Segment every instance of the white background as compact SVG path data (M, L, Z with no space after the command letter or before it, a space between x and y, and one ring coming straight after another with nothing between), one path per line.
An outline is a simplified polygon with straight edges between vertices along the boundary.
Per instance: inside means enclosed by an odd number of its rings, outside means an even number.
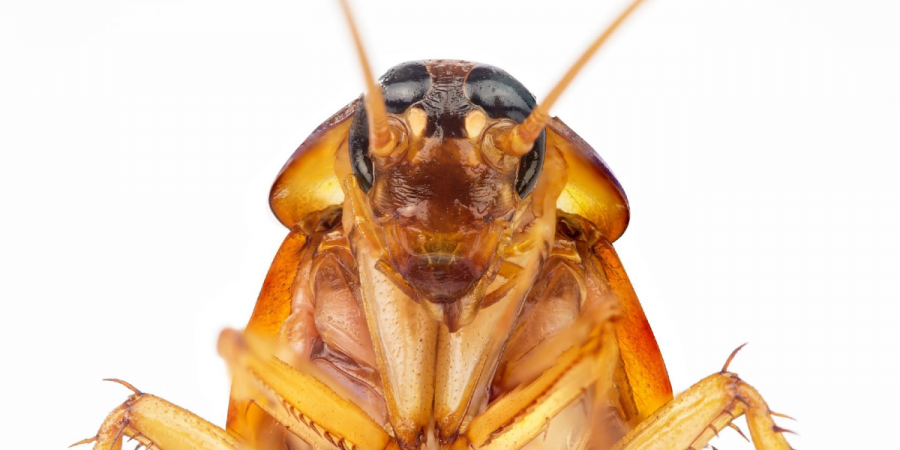
M94 433L106 413L126 397L126 390L99 380L118 376L223 425L230 382L214 348L219 329L245 324L272 257L286 232L267 209L269 183L293 150L320 122L358 95L363 86L344 23L334 1L236 2L206 1L6 1L0 5L0 344L1 448L58 449ZM632 203L632 226L616 245L653 325L677 391L719 369L734 346L751 343L731 366L764 394L773 409L799 418L780 423L801 433L790 441L799 449L893 448L897 360L900 150L900 4L894 0L650 0L581 75L554 111L598 150L619 177ZM541 97L623 3L616 1L358 1L354 4L377 73L407 59L468 58L505 68ZM714 445L724 450L751 448L728 430Z

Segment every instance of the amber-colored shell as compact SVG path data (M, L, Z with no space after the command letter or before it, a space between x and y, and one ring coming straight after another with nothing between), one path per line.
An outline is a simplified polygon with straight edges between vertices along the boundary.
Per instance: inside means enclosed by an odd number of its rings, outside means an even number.
M353 101L322 124L304 141L287 162L277 177L270 192L270 206L282 224L290 228L308 214L342 202L343 194L336 171L335 162L338 156L347 154L349 129L359 101ZM629 206L624 191L606 164L590 146L558 118L554 118L547 127L547 146L558 148L564 156L568 165L568 182L557 203L559 210L582 216L595 224L611 243L623 234L629 221Z
M586 142L556 116L547 126L547 147L557 147L562 153L568 165L568 177L566 186L557 201L557 208L565 212L582 216L597 226L610 243L616 241L624 232L629 222L630 212L628 201L623 189L614 175L596 151Z

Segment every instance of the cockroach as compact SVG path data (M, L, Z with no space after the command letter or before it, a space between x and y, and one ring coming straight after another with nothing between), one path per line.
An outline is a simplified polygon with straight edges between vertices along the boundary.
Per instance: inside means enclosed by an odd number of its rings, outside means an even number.
M125 437L157 450L225 449L539 449L698 450L740 415L745 415L754 445L760 450L791 449L758 391L727 369L734 353L722 369L674 397L659 347L612 243L626 230L630 208L623 189L596 151L549 111L572 80L641 0L633 1L591 45L541 103L511 74L490 65L456 60L411 61L394 66L376 82L346 0L341 1L366 81L366 93L321 124L290 158L274 181L269 200L274 214L290 231L275 257L246 330L221 332L218 349L231 370L233 381L226 430L218 427L179 407L116 379L134 393L108 416L95 436L78 443L93 443L96 450L119 449Z

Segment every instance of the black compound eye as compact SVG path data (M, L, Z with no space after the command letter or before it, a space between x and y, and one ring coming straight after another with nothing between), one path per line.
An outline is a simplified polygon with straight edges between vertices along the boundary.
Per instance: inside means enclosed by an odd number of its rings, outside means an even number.
M472 103L480 107L492 118L506 118L521 124L536 106L535 97L517 80L503 70L488 65L479 65L471 70L466 80L465 87L466 94ZM544 159L545 152L546 132L544 131L535 142L531 151L521 158L515 186L519 195L522 199L532 191L540 175Z
M368 154L369 143L367 115L365 110L363 97L361 96L353 119L349 133L349 140L350 162L353 172L357 178L360 186L364 192L368 192L372 187L374 180L373 163Z
M517 80L503 70L491 66L481 65L471 70L466 80L465 87L466 94L472 103L483 108L490 118L506 118L522 123L536 105L535 97Z
M394 114L400 114L404 112L412 105L422 100L431 86L431 77L425 66L421 61L402 63L392 68L384 75L380 79L387 112ZM349 137L350 163L361 187L366 193L370 190L374 182L373 163L368 155L369 142L367 113L361 98L352 122Z
M425 65L421 62L416 61L401 64L392 68L379 80L382 86L382 90L388 113L400 114L404 112L408 107L424 98L431 85L431 77Z

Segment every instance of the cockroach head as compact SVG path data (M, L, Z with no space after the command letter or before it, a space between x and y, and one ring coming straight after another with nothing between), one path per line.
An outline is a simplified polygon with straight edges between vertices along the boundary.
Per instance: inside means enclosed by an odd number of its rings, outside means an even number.
M545 135L543 131L529 151L521 155L504 152L496 143L497 135L523 122L536 105L534 96L511 75L494 67L462 61L433 60L404 63L392 68L378 81L394 146L390 152L380 153L374 149L370 139L372 126L366 108L358 107L351 126L349 138L350 163L361 187L368 193L375 217L385 229L389 254L394 267L415 291L418 299L450 305L495 275L501 239L521 201L530 194L540 175L545 153Z
M518 204L530 194L538 181L545 157L546 127L552 120L548 112L581 69L643 0L633 0L570 68L540 104L516 79L498 68L461 61L437 60L404 63L391 69L376 83L366 53L347 0L339 1L352 35L367 88L351 125L349 140L350 163L360 185L368 194L375 218L383 225L392 264L414 292L416 299L445 306L441 315L452 329L473 319L480 301L471 302L474 288L487 286L498 269L498 250L504 231L509 229Z

